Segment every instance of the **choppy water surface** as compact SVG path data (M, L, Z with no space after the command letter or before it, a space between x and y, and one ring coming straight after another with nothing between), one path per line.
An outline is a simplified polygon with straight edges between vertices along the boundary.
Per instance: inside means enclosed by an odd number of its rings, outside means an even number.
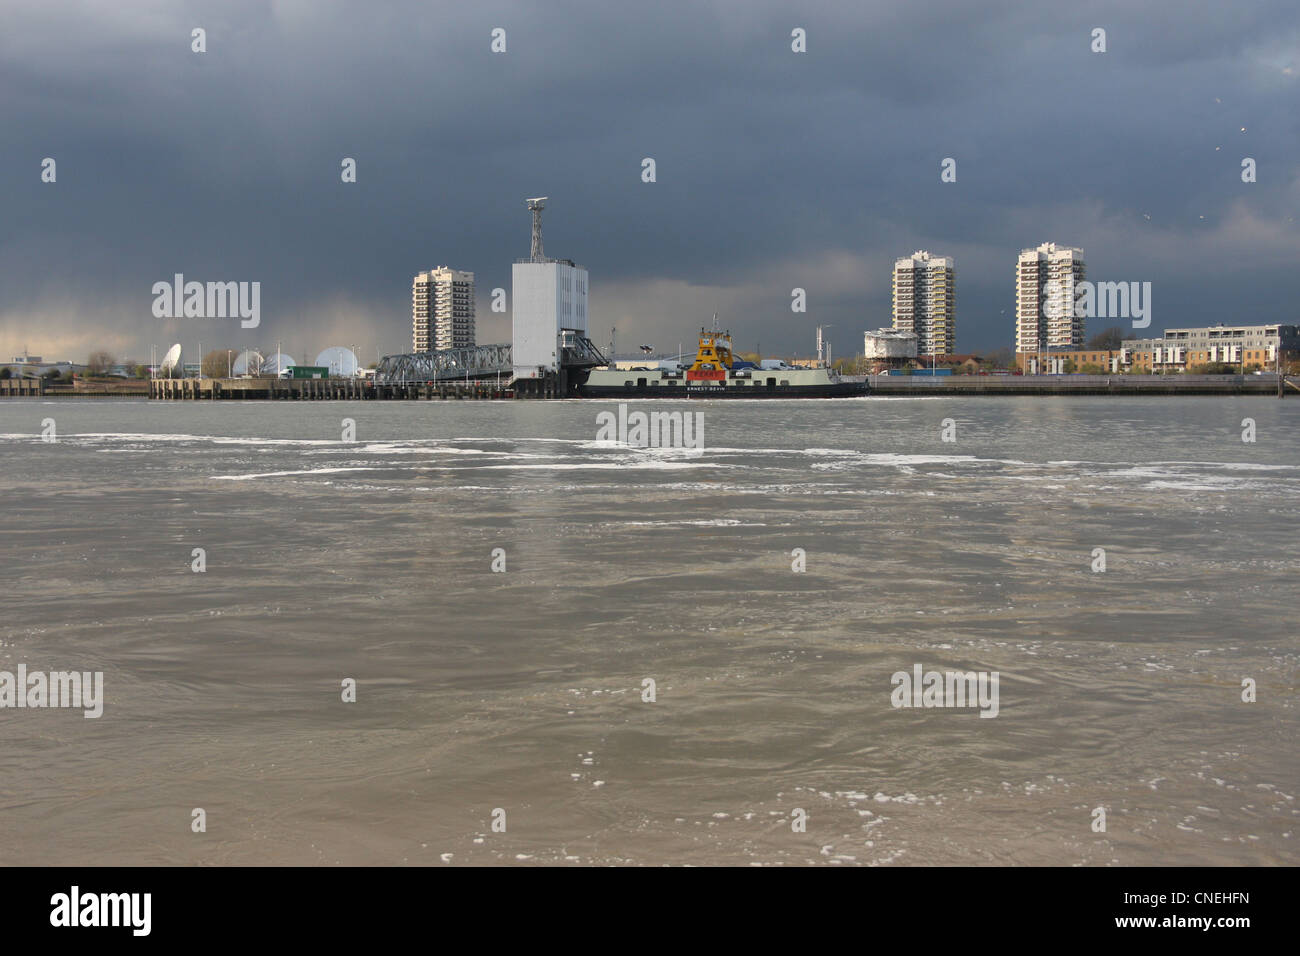
M0 669L104 671L107 702L98 721L71 710L0 710L0 861L8 863L295 863L1161 864L1297 863L1296 592L1300 400L1254 399L974 399L641 403L705 415L703 455L596 442L598 402L223 404L1 401ZM1000 672L1000 713L890 707L892 673L923 667ZM1241 702L1242 678L1258 682L1258 703ZM342 418L356 419L357 442L340 443ZM56 419L58 443L38 440L45 417ZM1093 808L1107 808L1107 833L1091 832ZM358 681L358 702L341 702L340 682ZM194 807L207 811L207 833L190 832ZM808 812L807 833L791 832L792 809ZM207 572L191 572L193 548L206 549ZM505 549L507 572L491 573L493 548ZM1244 417L1256 420L1257 442L1241 441ZM806 551L807 572L791 572L793 549ZM956 421L956 443L939 440L946 417ZM644 678L657 681L657 701L642 702ZM506 833L490 829L496 807L506 810ZM1091 571L1097 547L1106 549L1107 572Z

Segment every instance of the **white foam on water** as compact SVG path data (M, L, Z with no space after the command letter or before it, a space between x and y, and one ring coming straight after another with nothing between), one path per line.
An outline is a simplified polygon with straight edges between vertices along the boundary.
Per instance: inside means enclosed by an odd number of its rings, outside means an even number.
M1032 463L1014 459L981 458L969 455L900 454L895 453L871 453L860 456L871 464L908 466L935 464L987 464L1027 466Z
M478 456L479 455L511 455L511 452L498 452L481 449L463 449L445 445L431 446L423 446L400 442L375 442L353 449L359 453L400 455L405 454Z
M210 476L212 480L221 480L242 481L263 478L307 475L374 470L381 470L373 466L351 466L349 467L330 467L314 469L292 470L242 475L218 475Z
M735 519L714 519L686 520L675 520L641 521L608 522L604 524L620 526L690 526L713 527L766 527L766 523L748 523Z
M76 433L60 436L60 440L72 438L93 439L102 439L143 442L169 442L202 441L212 440L212 436L205 436L180 433L164 433L160 434L146 433L111 432L109 433Z
M1117 469L1168 466L1177 466L1207 469L1220 469L1236 471L1300 471L1300 465L1285 465L1248 462L1171 461L1161 461L1141 462L1123 461L1053 460L1045 463L1052 466L1072 466L1087 465L1110 469Z
M512 463L488 465L470 465L460 470L550 470L554 471L575 470L677 470L707 468L735 468L739 466L705 462L692 462L648 459L616 462L548 463Z
M578 446L579 450L607 451L625 453L633 457L639 457L659 455L670 455L674 456L687 455L700 456L716 449L667 446L641 446L622 443L615 441L598 440L584 443Z
M907 473L912 473L916 467L933 465L974 466L982 468L986 466L1038 467L1033 463L1016 459L982 458L970 455L913 454L892 453L855 453L850 456L836 456L835 460L816 462L811 467L820 471L842 471L856 466L891 467L900 469Z
M1182 481L1164 480L1151 481L1142 485L1143 490L1205 491L1214 492L1223 492L1245 487L1244 483L1227 481L1199 480L1190 479ZM1257 490L1260 486L1254 485L1249 485Z
M1211 476L1191 474L1186 472L1153 465L1137 465L1130 467L1092 473L1100 477L1111 478L1155 479L1183 479L1192 478L1205 479Z
M1236 462L1220 463L1218 467L1228 470L1237 471L1300 471L1300 466L1286 465L1274 465L1254 463Z
M212 442L216 444L228 444L262 446L319 446L334 445L345 446L351 444L340 440L281 439L265 438L250 438L227 436L211 437Z
M710 446L706 449L711 453L749 455L784 455L818 457L853 457L864 453L857 450L847 449L812 448L804 449L782 448L768 448L718 447Z
M529 437L517 437L501 436L499 437L459 437L445 440L447 441L471 443L497 443L510 444L526 442L572 444L583 444L591 439L578 439Z
M60 434L58 440L63 441L75 439L147 443L207 442L216 444L313 446L348 444L337 440L284 439L252 438L229 436L199 435L184 433L93 432L92 432ZM37 437L35 436L19 435L14 437Z

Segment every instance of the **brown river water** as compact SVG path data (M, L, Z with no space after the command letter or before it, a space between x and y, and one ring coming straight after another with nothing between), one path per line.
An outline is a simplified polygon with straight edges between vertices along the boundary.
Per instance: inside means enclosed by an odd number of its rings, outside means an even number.
M103 716L87 720L81 708L0 708L0 864L368 864L1095 865L1299 863L1296 591L1300 401L1265 398L1012 398L635 403L702 414L703 449L634 448L597 438L603 402L176 403L7 400L0 403L0 595L0 670L102 672ZM997 717L969 708L893 707L891 675L915 668L999 674ZM341 442L343 418L356 420L356 441ZM1255 442L1242 442L1243 418L1255 421Z

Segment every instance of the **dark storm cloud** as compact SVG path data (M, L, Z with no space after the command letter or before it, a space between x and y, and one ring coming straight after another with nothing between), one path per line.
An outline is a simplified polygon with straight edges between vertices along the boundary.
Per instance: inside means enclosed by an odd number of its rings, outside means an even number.
M174 339L232 347L284 342L291 352L356 343L364 355L408 348L410 275L441 263L477 272L480 342L508 338L508 320L487 310L489 289L509 285L509 261L527 252L526 195L552 196L544 221L547 253L575 258L592 271L592 333L601 342L615 323L621 338L670 347L717 310L746 346L809 351L816 323L833 324L837 354L860 349L861 330L887 324L892 259L921 247L957 257L958 349L993 348L1010 343L1013 263L1018 249L1049 240L1085 247L1090 278L1153 281L1154 326L1249 319L1296 321L1300 131L1297 127L1297 15L1293 1L1229 5L973 3L923 4L654 3L374 4L297 3L93 4L7 11L0 37L0 168L6 205L0 232L0 334L5 346L79 358L100 342L139 356ZM150 286L179 272L198 280L261 280L263 323L256 331L208 320L155 320ZM790 288L808 289L809 314L790 313ZM1259 161L1259 183L1240 182L1241 157ZM357 158L358 183L339 182L341 158ZM40 160L57 159L58 183L39 183ZM507 29L507 54L489 52L491 28ZM790 30L807 28L808 53L791 53ZM191 28L206 28L208 53L190 52ZM1089 51L1092 28L1107 29L1108 53ZM942 158L957 159L957 183L939 182ZM640 182L640 160L656 159L658 183Z

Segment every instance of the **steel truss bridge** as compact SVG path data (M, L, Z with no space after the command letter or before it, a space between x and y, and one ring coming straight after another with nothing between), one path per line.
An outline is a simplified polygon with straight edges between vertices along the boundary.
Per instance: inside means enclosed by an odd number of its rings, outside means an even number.
M385 356L376 368L376 383L392 384L488 378L503 375L509 377L513 375L512 346L508 344L497 344L445 350Z
M377 366L375 378L378 384L391 384L463 381L504 376L507 380L513 377L513 349L511 344L498 344L385 356ZM565 368L590 368L606 364L606 359L587 337L575 332L565 331L562 336L561 365Z

